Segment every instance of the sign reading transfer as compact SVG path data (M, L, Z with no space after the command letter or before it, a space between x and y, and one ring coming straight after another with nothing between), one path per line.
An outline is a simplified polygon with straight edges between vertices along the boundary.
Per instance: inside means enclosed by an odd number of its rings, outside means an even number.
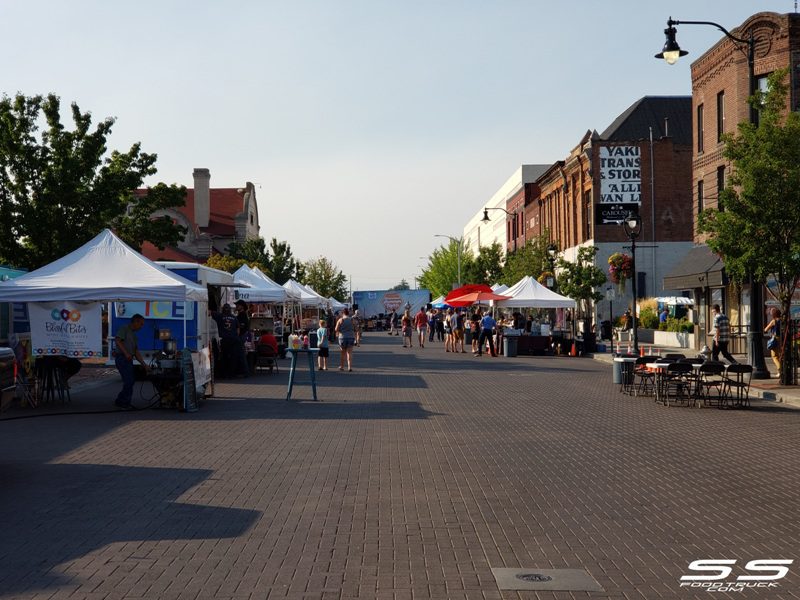
M601 185L600 186L600 203L605 204L628 204L641 202L641 159L639 146L603 146L599 148Z

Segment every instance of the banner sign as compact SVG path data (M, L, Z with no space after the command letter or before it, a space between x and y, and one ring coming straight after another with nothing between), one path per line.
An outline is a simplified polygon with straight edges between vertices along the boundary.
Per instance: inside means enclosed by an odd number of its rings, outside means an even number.
M595 224L621 224L630 212L638 214L639 204L634 203L628 204L605 204L599 203L595 205Z
M102 316L101 303L59 302L50 302L46 303L28 303L31 328L31 349L33 357L53 355L61 355L76 358L102 356Z
M430 292L426 289L419 290L393 290L353 292L353 303L358 305L359 313L367 318L375 317L381 314L388 314L395 310L399 315L408 307L412 315L422 307L426 306L431 300Z
M194 319L194 302L147 301L138 301L136 302L118 302L114 303L115 316L122 318L130 318L136 314L140 314L146 319L154 319L183 320L185 315L186 320L190 321Z

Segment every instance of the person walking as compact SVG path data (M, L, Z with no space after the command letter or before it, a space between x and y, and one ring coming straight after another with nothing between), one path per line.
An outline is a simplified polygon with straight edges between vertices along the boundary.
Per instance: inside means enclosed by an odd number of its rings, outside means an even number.
M325 319L319 320L319 327L317 331L317 346L319 350L318 355L318 369L326 371L327 369L327 363L329 355L329 345L327 324Z
M355 336L355 346L360 346L362 334L362 329L363 325L361 317L358 309L356 309L352 318L354 328Z
M349 308L342 309L342 315L335 325L335 333L338 337L339 344L341 349L340 358L340 365L339 370L343 372L346 361L348 371L352 371L352 352L355 341L355 333L352 319L349 314Z
M444 310L437 310L436 333L439 342L446 340L448 325L447 321L449 317Z
M403 348L408 347L409 348L413 347L412 340L413 325L413 321L410 315L410 311L406 310L403 315L401 319L401 329L403 341Z
M731 364L738 364L732 355L728 352L728 347L730 336L730 326L728 317L722 312L719 304L714 304L712 308L714 316L713 320L714 336L712 346L712 360L718 361L720 353Z
M424 348L425 337L428 327L428 316L421 306L414 319L414 326L418 333L419 344L421 348Z
M481 331L478 346L478 356L482 356L483 349L487 339L489 343L490 354L493 358L497 356L495 349L494 338L494 330L496 326L496 322L489 311L487 311L480 321Z
M465 317L462 310L459 308L451 318L451 326L453 329L453 351L458 353L460 347L460 353L466 353L464 347L465 329L464 325Z
M237 317L232 314L231 306L227 303L223 305L222 313L214 312L210 314L217 324L220 336L221 354L221 368L219 374L220 378L229 378L235 376L239 367L240 361L240 346L241 342L238 334L239 324Z
M475 356L478 352L479 345L478 345L480 333L480 322L482 317L480 307L473 312L470 318L470 329L472 336L472 352Z
M138 341L136 332L142 328L145 322L144 317L137 313L131 319L130 323L119 328L115 336L116 351L115 364L122 378L123 386L115 401L117 407L127 410L132 409L132 396L135 379L133 361L135 357L147 372L147 366L138 349Z
M455 352L453 329L453 323L452 319L453 315L453 309L449 308L442 316L442 320L444 329L444 334L445 352Z
M771 336L767 344L772 359L777 369L778 379L781 377L781 355L782 351L781 336L781 311L776 308L771 308L771 319L765 328L765 333L769 333Z
M436 328L436 324L438 320L437 310L432 308L427 311L428 321L429 336L428 341L433 342Z

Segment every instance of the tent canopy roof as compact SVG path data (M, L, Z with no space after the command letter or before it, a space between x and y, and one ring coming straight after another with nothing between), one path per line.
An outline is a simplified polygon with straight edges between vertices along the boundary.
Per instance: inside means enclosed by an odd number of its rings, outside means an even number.
M328 300L307 287L292 279L291 279L282 286L287 290L299 297L301 306L323 308L328 305Z
M288 293L286 289L271 280L263 274L259 274L245 264L233 273L234 281L238 283L246 284L248 287L239 291L241 297L246 300L253 302L263 302L268 303L283 302L287 297Z
M57 260L25 275L0 284L0 301L9 302L82 301L126 301L149 300L190 301L208 301L206 288L177 275L151 261L131 248L112 232L106 228L94 238L76 250Z
M515 307L522 308L575 308L576 304L574 300L558 294L537 282L532 276L526 276L502 293L511 299L498 301L496 306L507 308Z

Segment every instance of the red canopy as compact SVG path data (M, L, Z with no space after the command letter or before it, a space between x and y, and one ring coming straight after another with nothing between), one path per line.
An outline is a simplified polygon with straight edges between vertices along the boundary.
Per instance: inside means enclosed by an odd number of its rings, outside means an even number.
M455 307L465 307L470 305L474 302L468 301L459 301L454 304L451 300L470 293L479 292L483 292L494 293L490 286L483 284L467 284L451 291L445 298L445 304Z
M448 303L455 306L462 306L467 305L465 303L471 304L495 300L497 301L510 299L512 296L501 295L490 292L473 292L452 299Z

